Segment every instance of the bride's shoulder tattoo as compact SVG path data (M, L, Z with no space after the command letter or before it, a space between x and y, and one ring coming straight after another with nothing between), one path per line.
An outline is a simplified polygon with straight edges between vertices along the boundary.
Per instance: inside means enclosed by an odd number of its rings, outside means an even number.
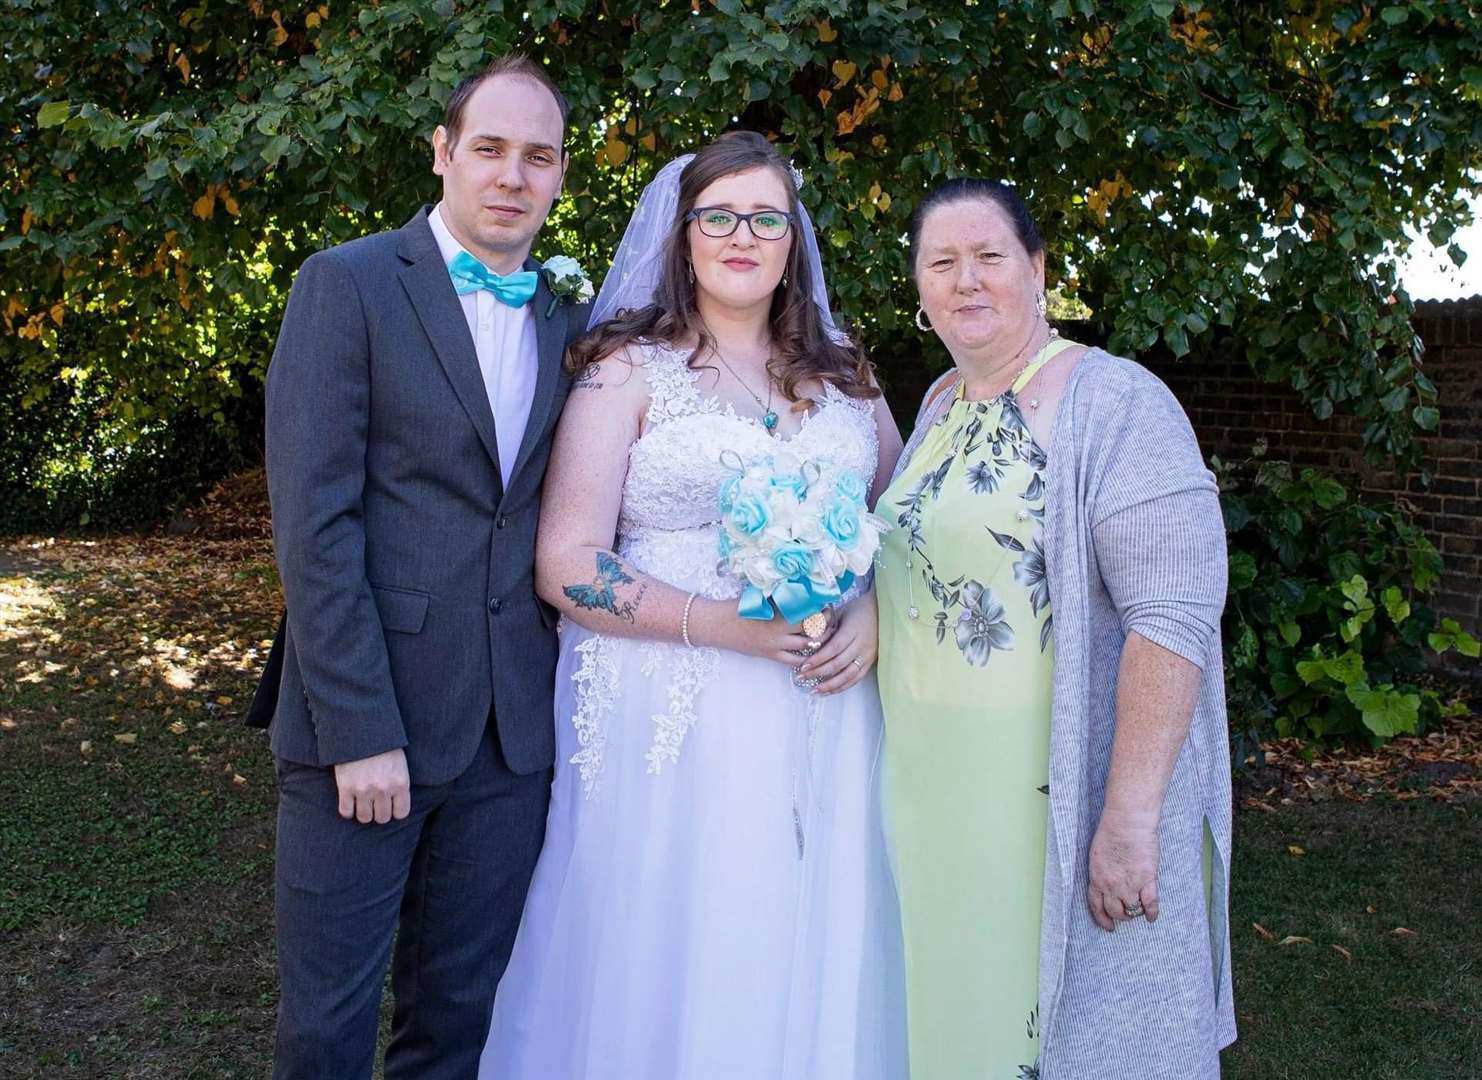
M601 371L601 365L595 361L588 364L578 373L574 376L571 389L574 391L583 389L596 390L603 388L603 383L600 379Z

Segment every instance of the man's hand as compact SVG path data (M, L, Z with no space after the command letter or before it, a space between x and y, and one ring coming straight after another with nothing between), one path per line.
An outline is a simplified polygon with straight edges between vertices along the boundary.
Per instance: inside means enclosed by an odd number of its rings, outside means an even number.
M340 763L333 767L339 797L338 808L340 816L347 819L353 817L362 824L372 823L385 824L394 818L398 820L406 818L410 811L410 785L404 749L398 748L367 758Z

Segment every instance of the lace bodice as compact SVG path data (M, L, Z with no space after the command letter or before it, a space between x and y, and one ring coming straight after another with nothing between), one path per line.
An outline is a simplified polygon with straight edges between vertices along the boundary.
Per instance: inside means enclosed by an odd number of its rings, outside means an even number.
M744 459L784 450L804 459L828 459L857 471L868 484L874 477L879 446L871 401L851 398L829 385L796 435L780 438L769 435L758 420L737 413L734 408L700 392L697 373L687 366L687 351L652 342L641 346L641 371L649 384L650 398L643 434L631 445L618 526L617 551L635 567L664 582L714 598L739 595L740 583L717 575L720 486L734 473L721 462L722 453L732 450Z

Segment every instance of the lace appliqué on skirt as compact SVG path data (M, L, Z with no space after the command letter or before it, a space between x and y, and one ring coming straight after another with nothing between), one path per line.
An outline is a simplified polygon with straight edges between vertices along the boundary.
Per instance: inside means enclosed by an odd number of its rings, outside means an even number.
M574 688L576 707L571 717L580 750L569 759L569 763L578 767L585 799L593 798L599 786L606 740L606 721L616 703L619 686L615 654L618 643L614 640L597 634L575 647L582 660L571 678Z
M644 655L643 674L648 677L656 676L660 664L667 660L670 669L668 687L669 711L652 716L655 727L653 742L646 755L649 775L659 775L665 763L677 763L685 736L696 720L695 699L701 689L715 674L719 665L719 652L713 648L681 648L648 641L643 647Z

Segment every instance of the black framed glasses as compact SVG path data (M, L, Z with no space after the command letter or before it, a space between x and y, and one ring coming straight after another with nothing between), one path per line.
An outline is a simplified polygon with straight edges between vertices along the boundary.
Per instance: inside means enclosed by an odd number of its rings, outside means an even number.
M746 222L751 233L756 239L774 241L786 237L794 217L790 212L777 210L766 210L747 213L741 213L718 207L697 207L688 212L685 218L686 222L696 221L704 235L714 238L731 237L742 221Z

